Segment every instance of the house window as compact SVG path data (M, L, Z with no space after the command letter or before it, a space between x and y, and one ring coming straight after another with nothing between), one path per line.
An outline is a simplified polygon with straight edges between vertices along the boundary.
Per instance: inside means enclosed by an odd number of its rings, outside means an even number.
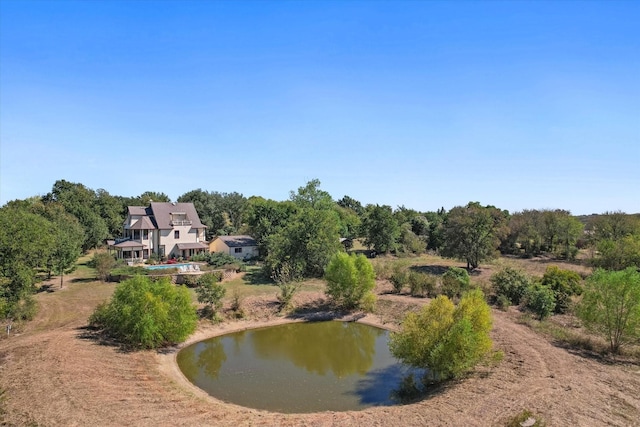
M242 249L240 246L239 248L235 248L234 252L237 253L242 253Z
M174 233L174 239L178 239L180 238L180 234L179 230L175 230Z

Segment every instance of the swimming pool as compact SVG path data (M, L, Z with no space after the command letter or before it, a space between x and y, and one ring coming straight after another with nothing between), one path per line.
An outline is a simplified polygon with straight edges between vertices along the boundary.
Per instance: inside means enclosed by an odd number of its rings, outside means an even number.
M145 266L146 269L152 270L175 269L182 271L190 270L192 269L198 271L200 266L189 263L177 263L175 264L167 264L159 265Z

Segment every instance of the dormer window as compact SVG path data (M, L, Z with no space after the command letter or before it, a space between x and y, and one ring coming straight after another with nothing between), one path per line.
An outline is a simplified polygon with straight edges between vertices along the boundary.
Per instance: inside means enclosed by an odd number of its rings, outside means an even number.
M174 239L179 239L180 237L180 232L179 230L175 230L174 233Z

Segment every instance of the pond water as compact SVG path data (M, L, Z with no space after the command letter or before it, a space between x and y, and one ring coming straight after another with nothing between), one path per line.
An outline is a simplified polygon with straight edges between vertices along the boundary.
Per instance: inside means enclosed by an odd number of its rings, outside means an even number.
M414 372L393 357L388 348L388 331L359 323L349 322L328 321L324 322L295 323L238 332L201 341L181 350L177 357L178 365L186 377L194 384L218 399L247 407L287 413L358 410L372 406L397 404L398 389Z

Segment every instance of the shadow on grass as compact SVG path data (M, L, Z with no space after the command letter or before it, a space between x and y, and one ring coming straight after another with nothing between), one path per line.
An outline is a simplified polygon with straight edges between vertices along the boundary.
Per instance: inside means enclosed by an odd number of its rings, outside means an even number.
M444 274L449 268L449 266L437 265L426 265L421 266L410 266L410 270L426 274L435 275L439 276Z
M245 282L250 285L276 285L266 274L265 276L263 269L258 268L248 270L245 274L244 277Z
M98 281L99 280L93 277L84 277L82 278L74 278L70 281L73 283L86 283Z
M79 339L92 342L98 345L102 346L115 348L120 353L126 354L133 353L137 351L148 350L142 347L124 344L104 332L106 331L87 325L75 328L77 332L76 337ZM178 346L174 345L168 345L153 350L161 354L170 354L179 350Z

